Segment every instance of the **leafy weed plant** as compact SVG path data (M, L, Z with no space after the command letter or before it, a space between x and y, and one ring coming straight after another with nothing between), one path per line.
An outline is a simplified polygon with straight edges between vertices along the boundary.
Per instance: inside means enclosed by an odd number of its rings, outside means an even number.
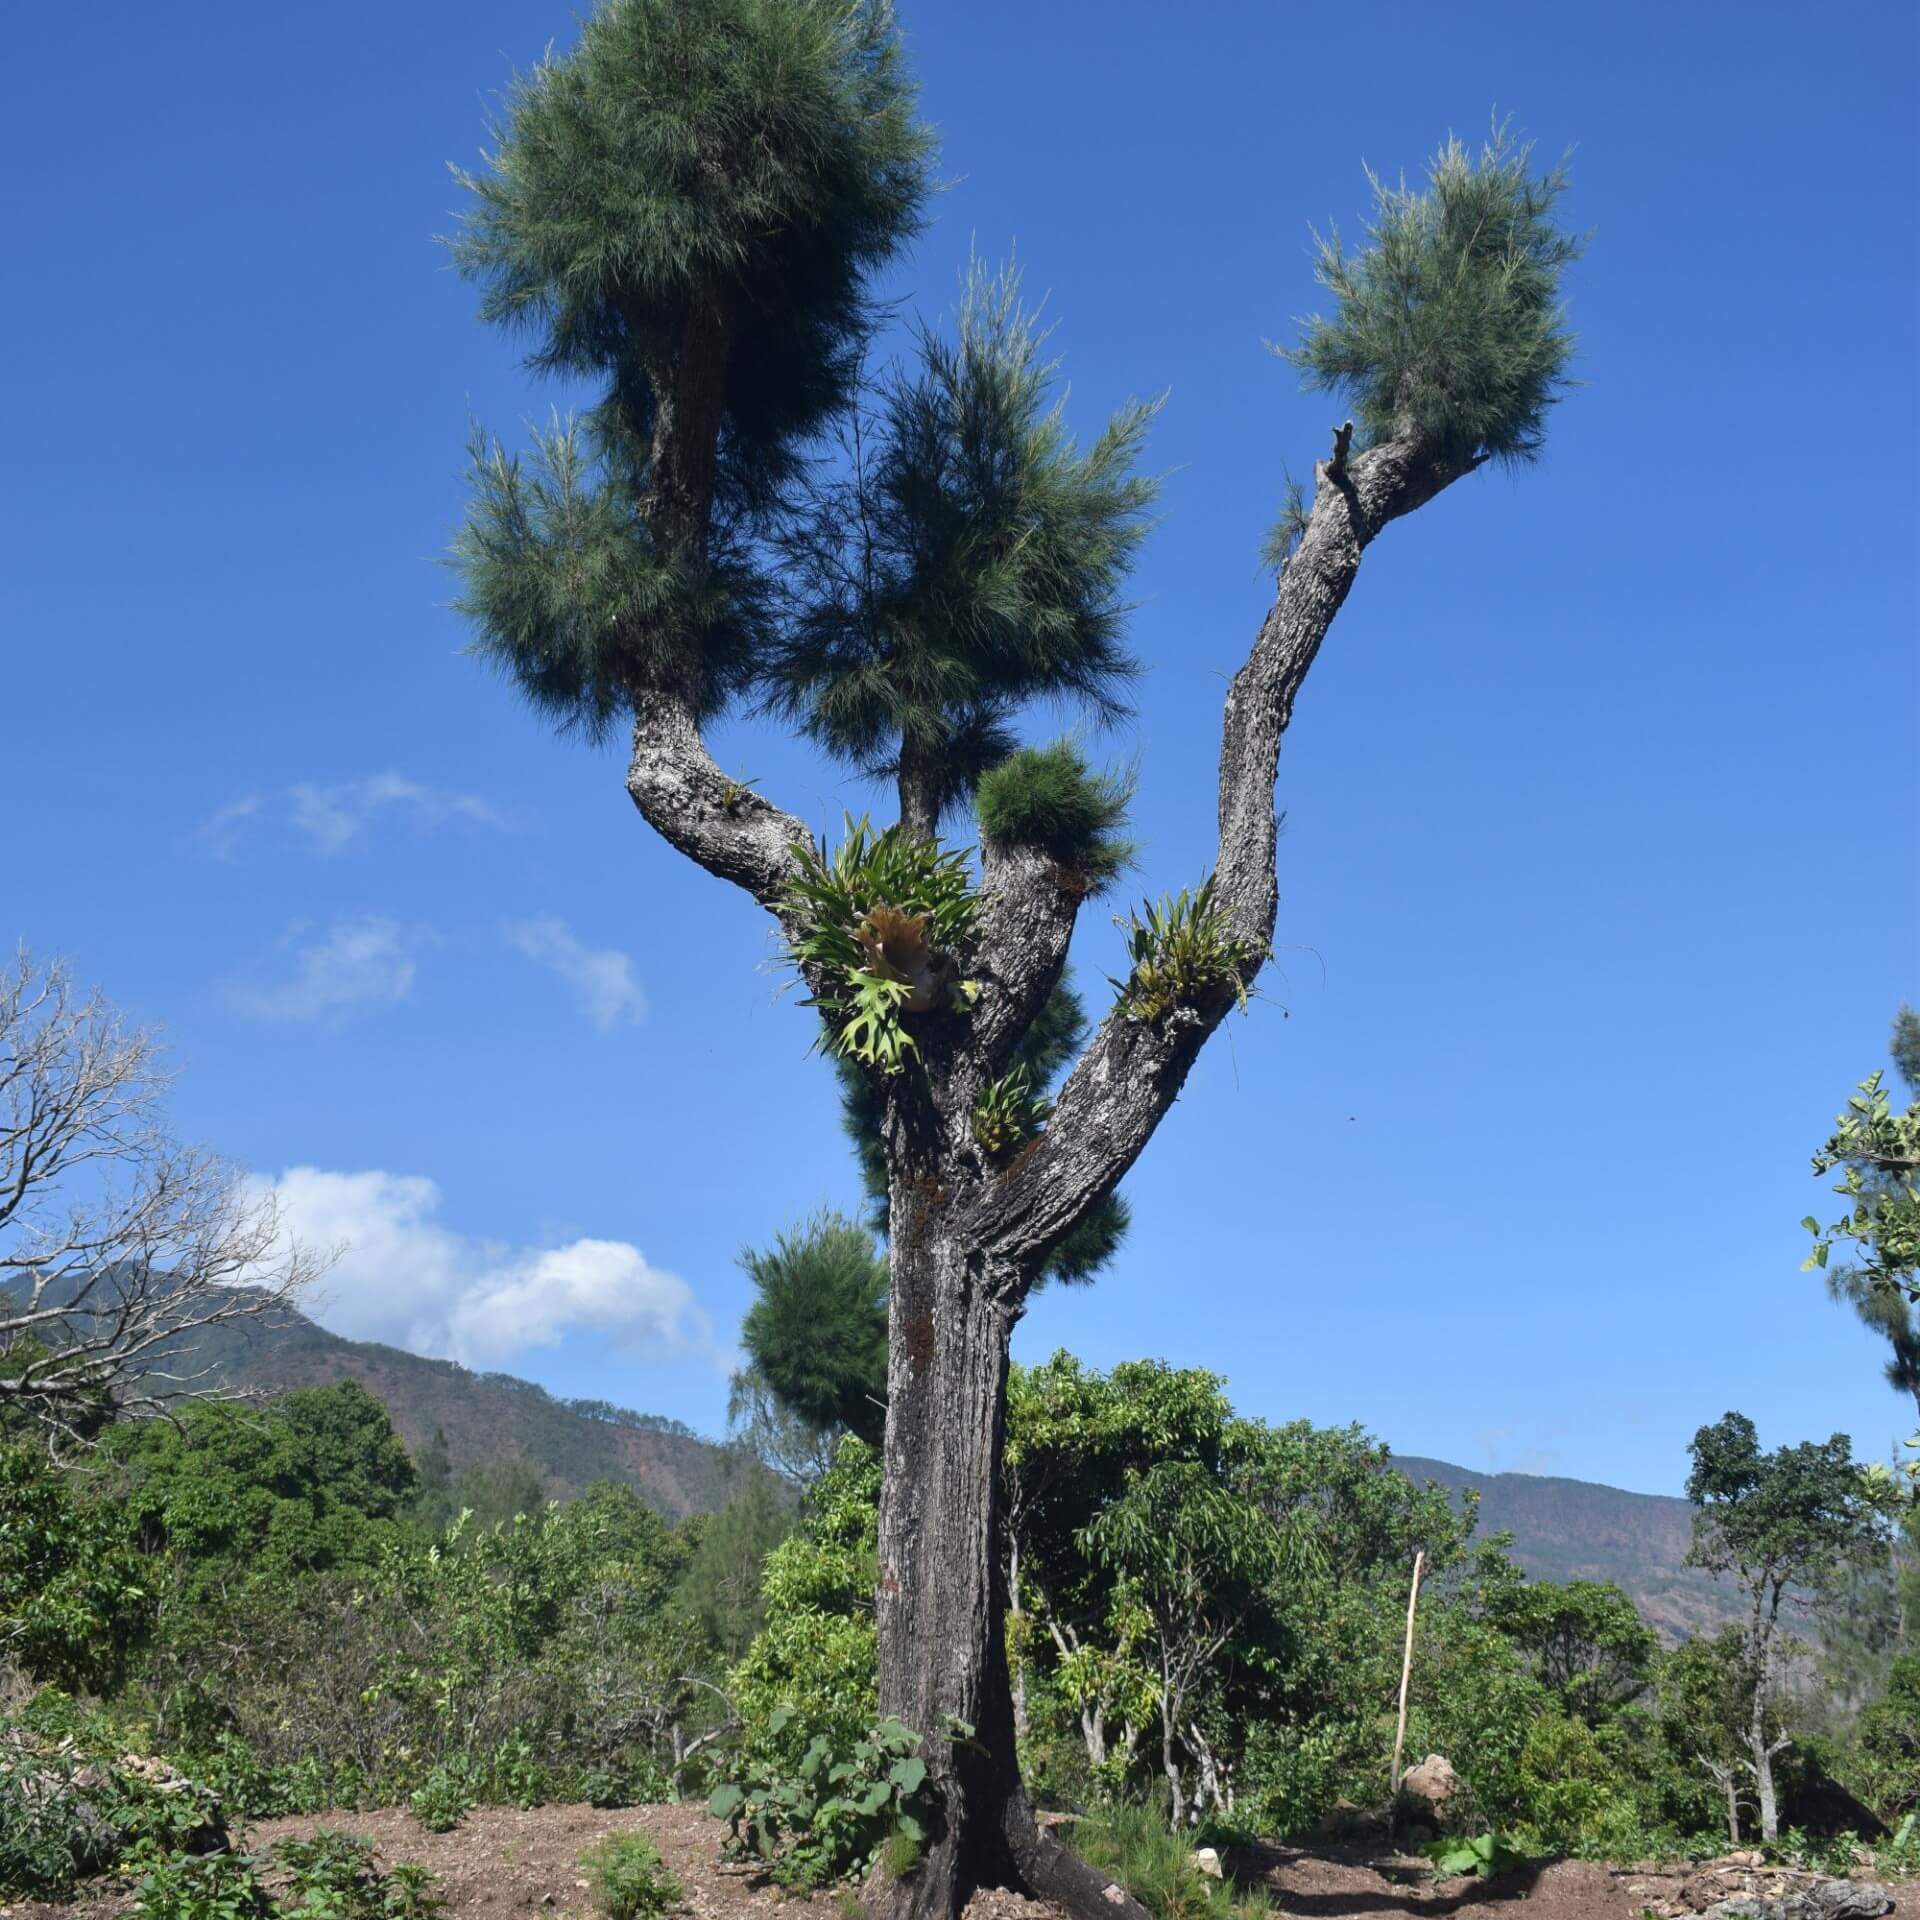
M655 1920L680 1901L683 1888L665 1868L657 1849L640 1833L623 1833L610 1835L580 1856L580 1866L597 1904L607 1920Z

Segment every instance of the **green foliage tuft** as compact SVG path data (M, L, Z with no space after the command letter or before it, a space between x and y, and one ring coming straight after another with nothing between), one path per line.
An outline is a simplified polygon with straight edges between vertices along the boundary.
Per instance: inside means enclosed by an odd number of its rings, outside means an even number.
M655 1920L682 1900L682 1886L666 1869L655 1846L642 1833L611 1834L580 1856L579 1866L605 1920Z
M746 1252L741 1262L757 1293L742 1323L741 1342L754 1369L787 1410L818 1431L853 1432L877 1444L885 1416L889 1272L867 1229L832 1212L821 1213L797 1232L780 1234L771 1250Z
M1566 388L1575 342L1566 327L1561 288L1563 271L1583 251L1580 239L1557 226L1552 215L1568 183L1564 164L1536 177L1530 170L1531 148L1514 145L1502 124L1476 159L1454 138L1431 161L1426 191L1391 186L1369 173L1376 209L1367 247L1348 255L1336 235L1318 242L1316 276L1337 302L1332 316L1306 320L1300 344L1282 354L1305 372L1306 385L1349 397L1370 443L1410 437L1449 460L1531 461L1543 446L1547 414Z
M943 850L934 842L898 824L876 834L864 816L858 823L848 820L846 838L831 852L826 841L804 850L785 905L789 954L795 965L816 976L816 994L804 1004L818 1006L829 1028L831 1049L889 1075L902 1071L918 1044L903 1023L908 1015L965 1007L955 954L974 929L978 908L963 851Z
M1236 937L1215 901L1212 877L1199 888L1147 903L1117 924L1125 935L1131 969L1126 979L1112 981L1129 1016L1144 1022L1159 1021L1182 1007L1203 1007L1229 994L1246 1010L1248 982L1267 956L1266 951Z
M743 484L779 476L790 448L842 404L872 317L866 281L917 229L928 182L931 138L914 118L912 89L885 0L608 0L586 19L573 52L549 56L516 80L483 171L455 171L472 198L453 248L458 267L483 287L481 317L531 336L535 367L611 378L632 432L643 439L651 421L643 376L681 350L691 325L717 314L727 337L723 431Z
M774 632L770 590L752 562L738 528L717 529L699 583L656 551L643 509L644 476L593 443L589 431L570 418L533 432L531 451L522 457L477 433L469 448L469 502L450 556L463 587L453 604L477 629L472 651L504 673L539 713L598 742L631 710L637 693L696 650L701 663L701 707L711 715L742 688Z
M1827 1225L1811 1214L1802 1222L1814 1239L1806 1266L1826 1269L1831 1296L1852 1306L1863 1322L1886 1339L1891 1350L1886 1373L1890 1385L1902 1393L1920 1393L1920 1165L1920 1103L1895 1111L1882 1073L1876 1072L1856 1089L1812 1164L1816 1176L1839 1171L1842 1177L1833 1190L1845 1202L1846 1213ZM1920 1017L1903 1005L1893 1023L1890 1051L1910 1094L1920 1088ZM1839 1245L1851 1245L1861 1263L1830 1266L1832 1254Z
M1103 719L1125 712L1120 694L1136 669L1121 640L1128 609L1119 591L1143 536L1156 484L1134 471L1154 408L1130 405L1083 451L1067 433L1042 332L1022 305L1017 273L989 274L976 262L969 272L954 339L923 331L918 368L886 388L878 423L860 427L850 449L851 478L823 492L788 541L787 563L803 608L774 675L774 701L829 751L875 776L902 775L944 814L1014 747L1010 724L1021 705L1037 699L1074 701Z
M1120 833L1134 789L1131 777L1120 773L1093 774L1079 750L1068 740L1043 748L1026 748L1014 753L983 775L974 797L983 840L992 845L1033 847L1084 876L1090 891L1104 889L1130 862L1134 847Z

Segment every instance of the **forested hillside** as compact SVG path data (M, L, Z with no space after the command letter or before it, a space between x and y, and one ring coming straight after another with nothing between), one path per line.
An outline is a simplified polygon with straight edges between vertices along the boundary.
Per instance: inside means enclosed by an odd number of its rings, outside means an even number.
M599 1478L621 1481L670 1518L719 1511L731 1496L740 1466L732 1450L656 1416L594 1403L558 1400L530 1382L376 1344L346 1340L289 1311L263 1327L225 1334L219 1352L221 1371L232 1384L280 1391L355 1379L384 1404L410 1450L417 1454L442 1432L454 1471L506 1457L522 1458L538 1471L555 1497L573 1497ZM1395 1463L1411 1480L1479 1491L1479 1533L1510 1532L1517 1562L1536 1578L1612 1580L1626 1591L1669 1642L1732 1618L1732 1600L1716 1580L1685 1565L1693 1509L1680 1497L1646 1495L1565 1478L1476 1471L1407 1454Z
M1736 1612L1735 1598L1719 1579L1684 1564L1692 1537L1693 1509L1683 1497L1642 1494L1574 1479L1514 1473L1482 1473L1424 1457L1401 1455L1395 1463L1415 1481L1430 1479L1457 1491L1472 1489L1479 1494L1479 1533L1510 1532L1514 1559L1533 1577L1560 1582L1577 1579L1614 1582L1630 1593L1643 1616L1669 1641L1725 1624Z
M518 1457L537 1470L553 1497L574 1498L597 1480L629 1485L659 1512L673 1519L720 1511L734 1491L740 1461L732 1451L669 1420L602 1403L558 1400L536 1385L505 1374L473 1372L451 1361L424 1357L389 1346L343 1339L291 1310L265 1320L219 1330L205 1355L231 1386L278 1392L354 1379L384 1404L409 1451L419 1456L441 1433L453 1471Z

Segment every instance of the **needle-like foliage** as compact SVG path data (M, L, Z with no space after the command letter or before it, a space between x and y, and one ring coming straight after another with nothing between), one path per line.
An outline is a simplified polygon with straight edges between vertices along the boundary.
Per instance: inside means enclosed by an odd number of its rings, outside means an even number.
M1536 458L1544 441L1546 415L1565 389L1575 341L1566 326L1561 289L1563 271L1582 251L1581 239L1556 225L1553 211L1568 182L1564 165L1534 175L1530 147L1514 145L1502 125L1476 158L1457 140L1449 140L1430 164L1426 191L1388 185L1369 171L1376 206L1367 246L1349 255L1336 234L1319 241L1315 273L1337 302L1331 315L1305 320L1300 343L1282 354L1305 371L1307 386L1348 397L1369 442L1412 437L1444 457L1522 462Z
M621 399L644 415L651 403L638 374L679 349L687 327L715 309L728 332L727 426L738 453L774 461L845 402L872 314L867 280L918 227L930 156L885 0L610 0L586 21L573 53L548 57L516 82L483 171L456 171L473 197L453 247L460 269L483 285L482 318L527 332L536 368L614 378Z
M953 339L924 330L916 367L887 386L876 422L864 423L850 446L851 477L824 495L791 541L791 563L804 605L774 681L774 703L830 751L875 777L900 775L934 819L966 798L982 774L1011 751L1014 714L1033 699L1069 700L1105 720L1124 714L1123 691L1136 666L1123 644L1125 576L1144 533L1157 483L1135 470L1155 406L1132 403L1084 450L1068 434L1057 392L1057 370L1012 268L993 275L976 263L969 273Z
M750 1364L784 1407L820 1431L851 1431L878 1442L886 1399L888 1270L867 1229L828 1211L794 1232L780 1235L770 1250L745 1252L741 1261L757 1292L742 1322L741 1340Z
M703 655L702 710L713 714L745 685L773 640L771 593L739 523L723 519L713 528L704 578L694 584L656 551L644 517L643 482L629 464L609 457L582 423L568 418L532 432L530 452L522 456L477 432L469 448L469 504L453 545L453 562L463 586L454 604L476 627L475 651L505 669L537 711L598 741L631 710L634 691L665 667L684 632L698 631Z
M876 313L869 280L919 226L930 160L886 0L604 0L569 53L549 56L515 83L482 169L455 173L470 197L452 252L461 271L482 286L482 317L526 335L534 368L593 381L601 392L584 426L538 436L526 463L482 444L472 464L472 502L453 554L479 653L501 666L541 711L599 734L667 670L695 680L707 710L723 705L765 645L766 584L749 559L785 488L802 472L805 444L848 404ZM671 445L674 524L662 517L662 447Z

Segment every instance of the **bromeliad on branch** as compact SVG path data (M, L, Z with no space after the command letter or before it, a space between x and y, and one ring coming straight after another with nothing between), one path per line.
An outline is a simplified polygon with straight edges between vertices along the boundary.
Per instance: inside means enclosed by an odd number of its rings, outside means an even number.
M970 1003L969 985L961 977L959 952L974 930L978 909L963 850L946 850L900 823L875 834L865 817L848 823L839 848L808 844L785 903L789 955L815 989L806 1004L820 1008L827 1028L821 1043L887 1075L900 1073L917 1044L906 1017L965 1010Z

